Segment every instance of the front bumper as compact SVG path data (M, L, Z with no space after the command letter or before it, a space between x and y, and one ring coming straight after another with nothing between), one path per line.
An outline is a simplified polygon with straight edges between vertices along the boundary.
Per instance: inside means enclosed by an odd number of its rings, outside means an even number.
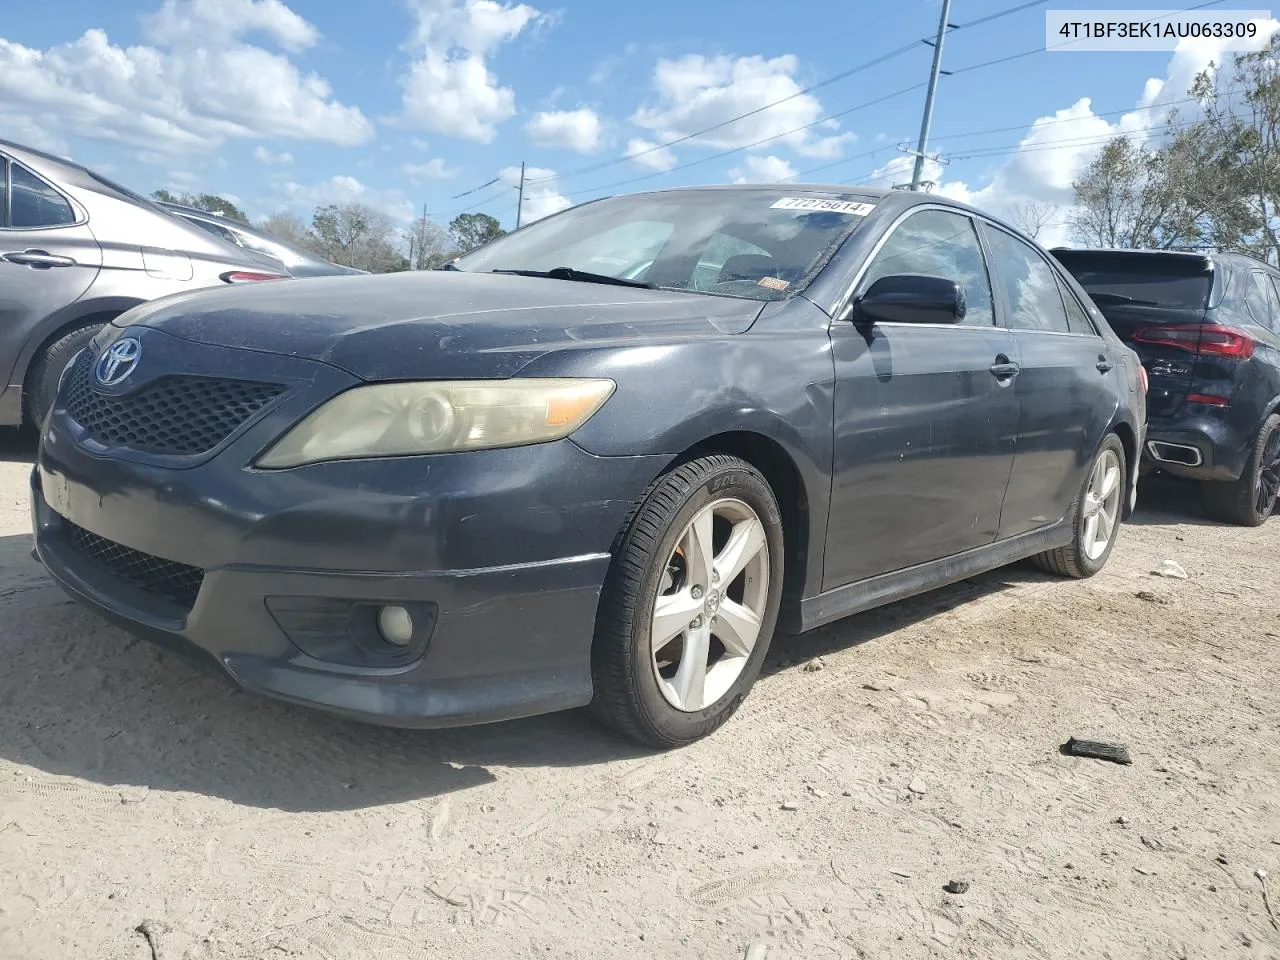
M567 441L522 448L437 456L322 464L285 471L257 471L245 466L244 451L260 449L263 437L243 437L207 463L183 470L90 453L74 442L61 411L54 409L31 480L35 554L59 584L81 602L136 635L211 662L246 689L377 723L406 726L448 726L515 718L582 705L591 699L590 645L611 542L634 502L663 464L652 458L596 458ZM96 540L199 571L194 600L184 603L141 586L75 540L86 533ZM388 646L387 658L343 633L351 623L344 610L394 604L412 609L426 629L407 655Z

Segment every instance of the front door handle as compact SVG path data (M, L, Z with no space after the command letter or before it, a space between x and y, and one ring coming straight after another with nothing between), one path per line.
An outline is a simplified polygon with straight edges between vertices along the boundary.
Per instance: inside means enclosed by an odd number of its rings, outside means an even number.
M996 361L991 365L989 369L992 375L998 380L1002 382L1006 382L1017 376L1020 371L1020 364L1010 361L1008 357L1002 354L997 356Z
M17 264L25 265L38 269L45 269L55 267L67 267L76 265L76 261L68 257L49 254L46 250L28 249L20 252L9 252L0 254L0 259Z
M1096 367L1100 373L1105 373L1109 371L1113 368L1113 364L1103 355L1099 355Z

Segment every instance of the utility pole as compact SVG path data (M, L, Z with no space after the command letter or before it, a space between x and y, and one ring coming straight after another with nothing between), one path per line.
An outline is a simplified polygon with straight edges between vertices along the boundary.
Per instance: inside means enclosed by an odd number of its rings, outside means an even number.
M912 191L918 189L922 177L935 97L941 62L945 34L950 25L948 21L949 17L950 0L942 0L942 6L926 99L917 149L911 186Z
M516 230L520 229L522 220L523 197L525 180L525 162L522 161L519 185L518 201L516 221Z
M414 264L414 269L423 269L426 261L425 244L427 225L427 205L424 201L422 216L419 227L418 248L418 263Z

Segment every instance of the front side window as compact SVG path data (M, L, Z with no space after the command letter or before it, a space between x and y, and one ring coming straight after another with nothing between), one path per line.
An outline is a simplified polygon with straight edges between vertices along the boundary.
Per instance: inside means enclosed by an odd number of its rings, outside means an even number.
M464 271L544 274L568 269L579 274L594 274L658 288L761 300L784 300L802 291L841 244L875 208L855 195L802 193L780 187L776 189L684 190L610 198L570 209L505 236L454 261L452 266Z
M1013 329L1066 333L1071 332L1055 273L1033 248L1002 230L990 229L989 234L991 250L1005 297L1005 325Z
M8 226L15 228L48 227L75 223L77 218L73 208L59 193L20 164L10 163L10 216Z
M983 256L972 221L964 215L940 210L927 210L912 215L896 228L874 257L861 283L863 292L882 276L913 275L937 277L958 282L964 290L967 306L964 325L991 326L993 321L991 288Z

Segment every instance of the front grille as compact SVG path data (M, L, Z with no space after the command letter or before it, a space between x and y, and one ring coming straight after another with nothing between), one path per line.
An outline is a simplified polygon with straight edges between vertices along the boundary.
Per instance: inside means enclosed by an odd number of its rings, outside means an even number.
M70 416L94 439L108 446L122 446L142 452L166 455L193 455L209 452L286 388L279 384L179 375L164 376L128 396L116 397L101 394L91 384L92 360L88 350L83 352L68 375L65 405Z
M81 555L119 579L147 593L170 601L188 610L192 608L202 583L204 571L199 568L168 560L129 548L84 529L64 519L70 545Z

